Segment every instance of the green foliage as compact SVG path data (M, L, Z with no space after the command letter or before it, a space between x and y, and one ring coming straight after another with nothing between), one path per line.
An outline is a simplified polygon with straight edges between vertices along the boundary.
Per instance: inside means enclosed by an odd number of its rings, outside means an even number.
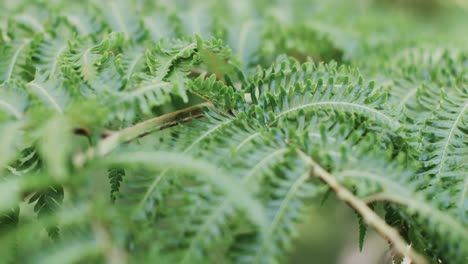
M108 171L109 174L108 175L111 186L110 196L113 201L115 201L117 197L116 198L117 193L119 193L121 183L126 173L124 172L126 171L120 168L110 168Z
M466 263L468 258L468 55L463 25L468 22L464 1L417 1L407 5L378 1L156 1L33 1L21 0L0 3L0 258L7 263L285 263L298 235L297 226L308 213L309 203L333 192L327 184L317 179L300 153L304 153L332 175L339 185L349 190L371 210L386 214L381 218L431 263ZM359 232L359 248L363 247L367 229L376 228L356 209ZM408 6L425 6L426 18Z

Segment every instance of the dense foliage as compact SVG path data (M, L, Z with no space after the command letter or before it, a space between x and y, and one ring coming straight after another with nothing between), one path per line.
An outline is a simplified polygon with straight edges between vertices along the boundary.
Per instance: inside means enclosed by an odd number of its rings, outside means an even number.
M369 226L389 241L395 262L411 259L415 263L468 263L468 55L466 29L468 15L463 1L345 1L182 1L20 0L0 3L0 263L283 263L297 235L296 226L307 213L308 200L333 193L356 211L361 224L361 240Z

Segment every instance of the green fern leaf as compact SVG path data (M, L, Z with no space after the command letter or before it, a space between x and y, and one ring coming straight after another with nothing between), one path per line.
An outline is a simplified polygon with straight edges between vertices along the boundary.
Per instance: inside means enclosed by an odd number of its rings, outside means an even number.
M19 83L13 82L8 83L0 85L0 109L1 109L17 119L21 119L23 116L26 108L29 102L26 97L26 94L22 88Z
M439 190L434 195L441 198L448 194L450 201L446 206L448 208L453 208L463 223L468 222L468 202L467 191L468 181L465 176L468 172L468 164L466 161L466 155L468 142L466 139L468 131L464 128L468 122L468 90L464 87L458 89L452 94L443 93L439 104L437 110L433 111L433 117L426 122L426 126L431 127L431 130L427 130L424 134L428 141L426 146L427 152L423 157L425 166L423 174L431 177L435 185L443 186L447 189L447 193Z
M2 136L0 139L0 171L2 171L9 162L15 157L18 152L20 140L20 135L19 137L21 127L21 123L12 122L10 123L0 124L0 133Z
M63 59L69 47L67 41L60 38L54 38L49 36L41 40L33 55L34 58L38 61L37 66L38 64L37 70L42 74L47 74L51 76L56 76L57 72L59 72L60 68L63 63Z
M361 115L381 124L386 124L392 129L396 130L401 127L399 120L388 111L385 107L387 97L385 92L376 88L374 82L365 83L359 74L343 67L338 70L335 64L314 66L313 64L300 64L284 61L279 65L257 75L257 79L249 88L253 103L261 107L264 115L256 117L270 125L274 124L278 119L296 114L300 111L319 111L345 113ZM269 110L273 113L272 117L268 115Z
M60 186L57 187L51 186L45 190L37 192L29 199L29 203L34 203L34 211L37 213L39 217L43 217L56 211L59 209L63 201L64 195L64 189ZM59 235L59 230L57 226L52 226L47 228L48 233L51 238L57 239Z
M110 182L111 186L111 190L110 195L112 201L115 201L120 188L120 185L125 175L125 170L118 168L112 168L108 170L108 175Z
M73 64L85 82L90 82L94 81L97 77L98 71L98 66L103 56L114 49L122 46L125 42L125 35L122 33L111 33L104 38L98 45L94 45L88 46L87 42L81 43L79 42L72 44L76 47L67 56L69 62Z
M260 228L264 228L266 221L262 208L256 200L247 192L222 171L208 163L201 160L194 159L187 155L183 155L167 152L151 152L145 153L134 153L130 156L127 155L115 156L109 159L108 163L121 164L130 164L130 162L136 162L149 168L160 169L163 164L167 168L169 166L182 172L185 171L192 173L197 173L199 177L205 178L214 184L224 192L226 192L231 202L238 207L248 212L249 218ZM177 157L178 162L177 163L173 157Z
M137 41L143 37L145 32L143 30L141 21L137 17L133 7L128 1L123 1L120 0L116 1L104 1L99 7L105 18L107 23L113 32L122 32L127 39L132 39Z
M175 88L173 84L169 82L163 81L158 78L153 78L148 76L141 79L144 79L133 87L129 88L125 91L119 93L120 101L125 104L132 106L137 104L142 112L147 114L151 112L151 107L161 105L166 102L170 101L171 98L170 95L178 95L181 89L173 89ZM181 96L186 98L185 92Z
M31 92L38 98L48 107L52 109L60 114L64 113L66 107L70 101L70 97L66 90L61 86L61 80L53 81L55 80L48 80L46 75L41 75L37 74L34 80L28 83L27 85Z
M0 83L10 82L10 81L15 79L22 80L22 73L26 64L27 55L29 51L28 50L32 41L31 39L25 39L21 41L17 41L9 45L2 45L0 52Z
M178 41L174 43L169 43L164 41L159 43L154 52L154 58L151 65L152 73L154 73L159 80L163 80L168 77L168 76L171 71L171 69L175 67L177 62L178 63L189 60L191 62L191 58L194 54L197 47L196 43L192 42Z

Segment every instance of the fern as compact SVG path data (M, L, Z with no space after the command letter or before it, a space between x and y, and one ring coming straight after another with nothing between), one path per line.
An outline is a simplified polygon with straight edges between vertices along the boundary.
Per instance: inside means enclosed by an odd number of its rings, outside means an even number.
M8 45L2 45L2 48L0 52L1 56L0 75L0 82L4 83L16 79L21 81L24 77L23 75L27 67L26 62L28 55L28 49L32 41L31 39L23 39L25 40L20 40Z
M467 223L468 217L466 208L466 193L467 183L465 175L467 171L465 157L466 147L467 143L465 139L467 131L462 127L465 127L468 108L466 101L467 96L465 88L455 90L453 96L443 94L437 111L433 111L433 116L427 120L427 125L434 127L434 132L428 134L426 138L432 143L427 149L425 168L424 174L432 177L436 185L448 186L448 191L450 192L451 202L445 206L449 208L454 208L463 223ZM459 185L458 190L455 186Z
M66 90L60 85L60 80L56 81L50 80L48 81L46 76L42 76L38 74L35 79L27 84L28 88L31 90L31 94L33 94L39 99L48 107L61 114L63 113L66 107L70 100L70 96L68 95Z
M1 109L10 116L12 116L20 120L23 116L26 108L28 104L28 101L26 97L26 93L18 87L22 84L15 82L7 83L2 85L0 104Z
M40 217L53 212L57 210L62 202L64 196L64 192L62 187L54 187L50 186L47 190L40 192L35 193L30 199L28 203L35 203L34 207L34 211L37 212ZM57 239L59 235L59 231L58 227L48 227L47 231L50 237Z
M109 174L109 178L111 186L111 192L110 196L113 201L115 201L117 197L116 196L117 193L119 192L120 186L124 176L125 176L125 170L118 168L112 168L108 170Z
M312 205L333 195L356 214L356 250L370 250L365 241L367 230L374 230L388 242L392 263L466 263L468 256L468 177L468 88L468 54L465 30L466 10L460 1L436 1L408 4L379 1L183 1L37 1L21 0L0 4L0 258L7 263L286 263L308 225L303 225ZM326 219L331 208L329 202L322 207ZM331 255L329 260L315 259L311 262L334 261ZM334 230L322 232L333 238ZM431 23L421 20L430 16Z
M121 32L128 38L133 38L137 40L143 37L143 30L141 26L141 23L135 13L130 13L133 7L128 2L124 1L106 1L98 7L103 13L107 24L113 32Z

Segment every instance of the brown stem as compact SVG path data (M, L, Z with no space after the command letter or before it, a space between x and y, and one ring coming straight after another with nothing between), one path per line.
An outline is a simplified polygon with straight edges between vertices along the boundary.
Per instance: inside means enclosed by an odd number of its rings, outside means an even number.
M187 122L195 118L201 117L202 115L201 108L206 107L213 108L213 104L206 102L180 110L147 120L136 124L119 131L111 133L109 135L99 142L97 146L77 155L73 159L73 164L77 167L81 167L89 160L97 156L103 156L109 153L121 144L125 143L146 135L157 130L165 129L176 125L182 122Z
M369 208L365 202L357 197L346 188L339 183L334 176L329 173L324 169L310 157L303 152L298 150L299 155L307 164L311 166L311 175L319 178L331 188L336 194L339 199L347 203L359 213L367 224L375 229L380 234L388 240L399 253L410 258L414 263L421 264L427 263L424 257L412 249L393 227L389 226L385 221L370 208Z

